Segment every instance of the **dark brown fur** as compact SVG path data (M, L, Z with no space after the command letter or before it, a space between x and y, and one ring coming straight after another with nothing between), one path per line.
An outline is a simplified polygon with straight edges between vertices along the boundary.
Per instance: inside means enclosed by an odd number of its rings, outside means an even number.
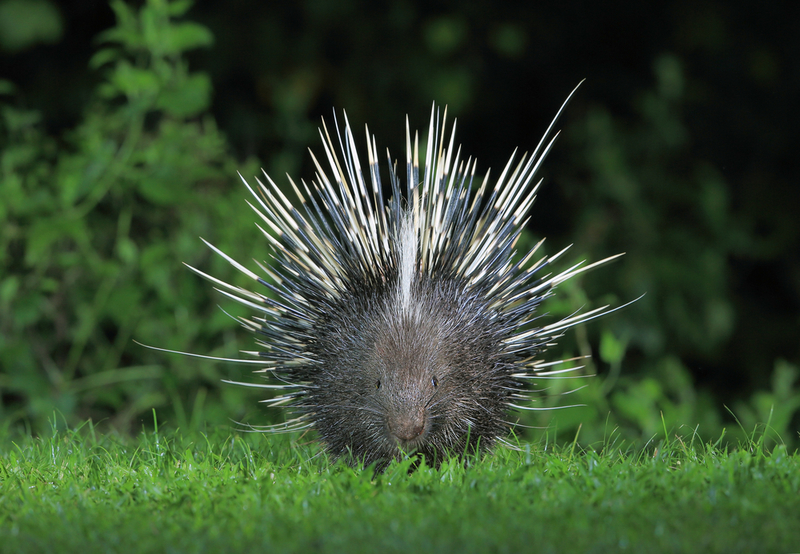
M414 297L423 317L416 318L401 312L395 304L396 295L393 286L371 292L355 292L327 312L332 316L320 327L313 351L325 369L306 376L313 386L300 407L313 418L320 438L334 456L352 455L354 461L369 463L400 458L404 452L424 454L428 461L440 461L448 455L488 449L509 429L506 417L508 396L518 386L510 376L511 362L503 352L497 330L503 327L499 314L491 312L480 298L453 282L427 280L415 286Z

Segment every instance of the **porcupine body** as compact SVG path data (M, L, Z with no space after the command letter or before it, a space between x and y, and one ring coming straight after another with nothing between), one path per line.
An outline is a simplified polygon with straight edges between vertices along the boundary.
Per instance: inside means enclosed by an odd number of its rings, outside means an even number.
M489 449L510 431L509 410L527 408L529 383L560 373L538 357L567 328L602 314L603 308L539 326L537 308L559 282L609 259L585 267L582 263L554 275L545 268L561 254L535 259L538 246L521 256L514 250L536 194L535 172L553 144L552 123L532 155L512 156L497 180L474 183L475 160L463 160L454 142L455 124L449 134L434 105L422 165L419 158L418 136L412 138L406 122L406 168L402 176L389 158L391 195L385 203L375 139L367 133L367 166L362 166L347 116L343 132L335 125L336 148L325 122L320 130L324 149L323 162L313 157L317 173L311 184L290 182L298 201L291 202L267 174L254 189L243 180L254 197L261 230L272 247L274 261L260 265L264 278L210 246L261 286L261 290L243 290L193 270L215 283L220 291L257 312L240 322L259 336L259 351L247 352L270 381L250 385L281 390L266 403L289 408L294 415L287 423L269 430L315 429L326 450L335 457L350 454L349 461L385 463L412 451L439 462L448 455Z

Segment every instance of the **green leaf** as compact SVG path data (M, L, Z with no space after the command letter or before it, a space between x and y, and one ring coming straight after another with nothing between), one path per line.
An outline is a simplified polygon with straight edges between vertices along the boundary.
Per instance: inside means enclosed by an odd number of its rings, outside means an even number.
M124 30L129 33L136 30L138 26L136 14L132 8L128 4L121 0L111 0L110 5L115 14L117 21L117 26L105 31L98 36L98 40L118 40L122 37L119 33ZM115 36L118 38L109 38Z
M213 35L207 27L193 22L186 22L171 26L168 36L169 40L168 48L168 52L172 54L179 54L185 51L201 47L210 46L214 41Z
M110 294L107 302L103 309L104 315L117 323L120 327L124 326L126 322L129 318L137 316L143 311L142 290L138 283L131 281L127 281L118 286L114 287Z
M55 43L60 40L63 32L63 24L61 16L57 8L50 2L46 0L6 0L0 3L0 49L13 52L24 50L38 43Z
M5 95L10 95L15 93L17 89L16 85L12 82L4 79L0 79L0 94Z
M160 83L156 74L149 70L136 68L126 61L121 61L116 68L111 78L112 83L116 86L119 91L130 98L137 98L155 96L158 92L160 88Z
M37 221L30 226L27 235L28 242L25 257L25 263L30 266L36 266L50 259L56 245L64 246L71 239L77 242L83 242L78 239L85 239L87 231L83 220L52 216Z
M114 48L105 48L100 50L99 50L90 58L89 67L93 69L97 69L108 63L115 61L120 58L120 52Z
M0 304L5 308L10 305L13 299L16 295L20 284L19 276L11 275L0 282Z
M37 110L23 110L7 106L2 108L2 116L9 131L14 132L38 124L41 119L41 113Z
M194 3L193 0L176 0L178 1L168 2L166 8L169 15L173 17L179 17L185 14L191 7Z
M157 107L163 109L169 114L178 118L192 117L206 110L210 105L210 99L212 88L210 79L206 73L197 73L192 75L173 89L163 91L157 102Z
M625 354L627 344L626 341L618 340L609 330L604 330L602 334L599 348L600 358L605 362L609 364L620 363Z

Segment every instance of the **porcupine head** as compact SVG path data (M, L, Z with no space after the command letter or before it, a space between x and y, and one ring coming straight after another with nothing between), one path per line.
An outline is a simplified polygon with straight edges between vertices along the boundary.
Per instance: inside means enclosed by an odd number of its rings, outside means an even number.
M463 158L455 143L455 124L447 137L446 121L433 106L422 164L417 134L413 140L406 122L406 165L403 177L387 152L391 195L385 203L375 140L366 129L367 164L364 168L346 115L343 132L336 122L333 140L324 121L321 131L325 164L312 155L317 171L312 183L288 181L297 200L291 201L266 173L251 190L261 232L272 248L272 260L260 265L260 275L208 245L258 284L252 291L236 287L194 269L226 295L254 310L255 315L240 322L258 336L259 349L243 362L257 364L268 381L248 385L281 391L266 403L289 408L292 415L285 424L265 428L274 431L314 429L329 454L356 462L384 464L414 451L434 463L454 454L487 450L509 433L510 410L530 409L530 384L561 373L539 355L569 327L606 313L607 306L556 321L539 323L538 306L561 281L616 257L587 265L580 263L553 275L548 266L565 251L549 257L536 254L541 242L526 253L515 249L537 191L536 171L553 144L552 123L532 154L511 158L497 180L475 179L475 160Z

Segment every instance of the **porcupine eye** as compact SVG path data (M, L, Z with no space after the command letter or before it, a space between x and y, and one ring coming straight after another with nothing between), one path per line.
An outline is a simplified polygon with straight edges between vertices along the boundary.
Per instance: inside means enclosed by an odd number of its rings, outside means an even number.
M380 389L381 384L380 380L377 380L375 384L376 391L378 389Z
M435 376L431 378L431 383L434 388L437 388L438 386L438 380L436 376Z

